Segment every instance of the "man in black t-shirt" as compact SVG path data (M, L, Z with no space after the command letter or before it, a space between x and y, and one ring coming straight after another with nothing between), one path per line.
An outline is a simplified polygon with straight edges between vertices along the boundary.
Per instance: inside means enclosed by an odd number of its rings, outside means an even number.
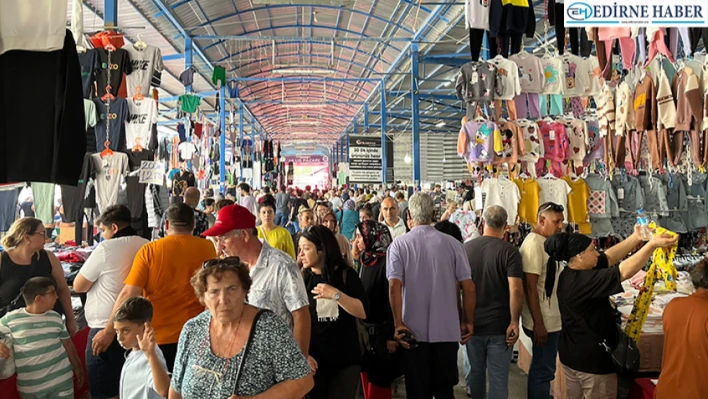
M489 373L489 398L504 398L508 396L508 374L514 346L519 336L519 322L523 301L523 270L521 256L517 248L503 240L507 224L507 212L502 206L489 206L484 213L484 235L466 243L465 248L471 268L472 279L477 290L474 323L474 334L465 346L470 364L470 370L466 377L467 386L473 398L486 398L486 373Z

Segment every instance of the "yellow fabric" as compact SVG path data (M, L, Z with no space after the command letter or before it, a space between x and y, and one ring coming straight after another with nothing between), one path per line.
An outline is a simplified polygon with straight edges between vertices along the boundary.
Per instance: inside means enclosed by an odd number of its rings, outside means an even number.
M538 209L540 204L539 203L540 187L535 179L526 179L525 181L520 179L515 179L513 180L519 189L521 199L518 206L518 215L520 221L529 223L534 227L536 223Z
M529 6L528 0L502 0L502 5L510 5L520 7L528 8Z
M568 209L568 222L574 223L578 225L579 229L582 234L591 234L592 232L588 211L587 204L589 197L590 190L584 180L580 179L574 180L569 176L564 176L562 179L571 187L572 191L567 195Z
M264 228L261 226L257 228L259 239L265 239L271 247L275 248L287 253L289 255L294 259L296 259L296 255L292 237L287 229L279 226L272 230L265 232Z
M647 317L654 290L654 285L657 280L664 280L667 290L676 291L677 287L676 283L677 275L677 271L673 262L678 244L670 248L658 248L654 251L652 263L646 276L639 294L635 302L625 331L628 336L638 342L641 336L642 329ZM649 226L656 229L655 234L661 234L666 233L672 236L677 234L657 226L653 221Z
M494 151L495 153L499 153L503 152L504 148L503 143L503 139L501 133L499 129L495 129L494 132Z

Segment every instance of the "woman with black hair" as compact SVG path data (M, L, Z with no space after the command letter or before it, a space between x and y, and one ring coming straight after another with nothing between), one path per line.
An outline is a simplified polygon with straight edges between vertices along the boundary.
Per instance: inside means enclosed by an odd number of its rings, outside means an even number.
M369 220L357 224L352 253L359 265L360 277L369 301L369 310L365 324L368 333L371 348L365 354L362 364L362 383L365 399L390 399L392 395L391 383L402 374L397 365L397 359L394 355L398 347L398 343L392 339L394 335L394 322L389 299L389 284L386 274L386 251L393 240L389 228L384 224Z
M623 292L621 282L632 277L645 266L655 249L671 247L678 242L678 235L657 234L629 258L622 260L642 242L638 224L632 236L602 253L597 251L591 237L576 233L556 233L545 241L544 248L549 257L547 268L555 270L560 262L566 265L558 278L557 293L562 323L562 329L559 344L559 356L565 372L568 399L614 399L617 394L617 377L611 354L606 348L615 348L617 344L616 312L609 303L609 296Z
M298 262L303 265L303 276L309 299L312 326L309 353L316 369L315 386L309 394L309 399L355 399L360 371L361 351L355 317L364 320L367 316L368 303L365 290L355 270L348 265L342 256L335 235L326 226L313 226L304 230L299 242Z
M463 198L463 210L466 211L474 211L474 199L475 197L474 192L474 188L470 186L470 189L466 192L464 197Z
M283 227L279 226L275 223L276 205L274 200L265 200L258 205L258 209L261 225L257 227L259 239L267 241L270 246L285 252L296 260L296 252L294 246L293 239L288 230Z

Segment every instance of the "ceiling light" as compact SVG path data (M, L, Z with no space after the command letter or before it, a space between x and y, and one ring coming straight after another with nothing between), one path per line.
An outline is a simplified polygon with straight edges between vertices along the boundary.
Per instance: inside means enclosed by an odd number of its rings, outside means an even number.
M293 75L323 75L334 74L336 71L328 69L290 69L284 68L286 69L280 68L282 69L276 69L271 71L272 74Z
M453 82L448 80L448 82L447 80L444 84L445 87L449 87L451 86Z
M310 121L308 120L297 120L293 121L290 121L289 124L292 125L319 125L320 123L319 121L315 120Z
M445 126L447 122L441 121L439 122L435 125L437 128L441 128Z
M319 23L318 19L317 18L317 11L313 11L313 20L315 23Z
M409 154L406 154L404 158L404 162L407 164L410 164L411 162L411 158Z
M348 7L352 7L356 0L308 0L307 4L318 5L324 5ZM252 0L253 4L260 5L277 5L281 4L290 5L297 5L303 3L301 0Z

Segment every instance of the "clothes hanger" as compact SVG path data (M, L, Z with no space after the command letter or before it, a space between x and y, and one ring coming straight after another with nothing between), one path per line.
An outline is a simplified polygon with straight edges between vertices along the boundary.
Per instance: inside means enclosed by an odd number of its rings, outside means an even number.
M135 144L132 149L133 152L142 152L144 148L140 145L141 139L142 138L138 137L135 139Z
M111 156L115 153L109 148L110 142L109 140L105 140L104 143L104 150L100 153L100 157L103 158L104 158L107 156Z
M106 93L101 98L102 101L107 102L115 99L111 92L112 88L109 84L107 87L106 85Z
M138 42L137 41L134 45L134 48L139 49L144 49L148 47L148 46L142 39L142 34L137 34Z
M138 85L135 89L136 91L135 95L133 97L133 101L137 101L142 100L144 99L144 95L142 93L142 86Z

